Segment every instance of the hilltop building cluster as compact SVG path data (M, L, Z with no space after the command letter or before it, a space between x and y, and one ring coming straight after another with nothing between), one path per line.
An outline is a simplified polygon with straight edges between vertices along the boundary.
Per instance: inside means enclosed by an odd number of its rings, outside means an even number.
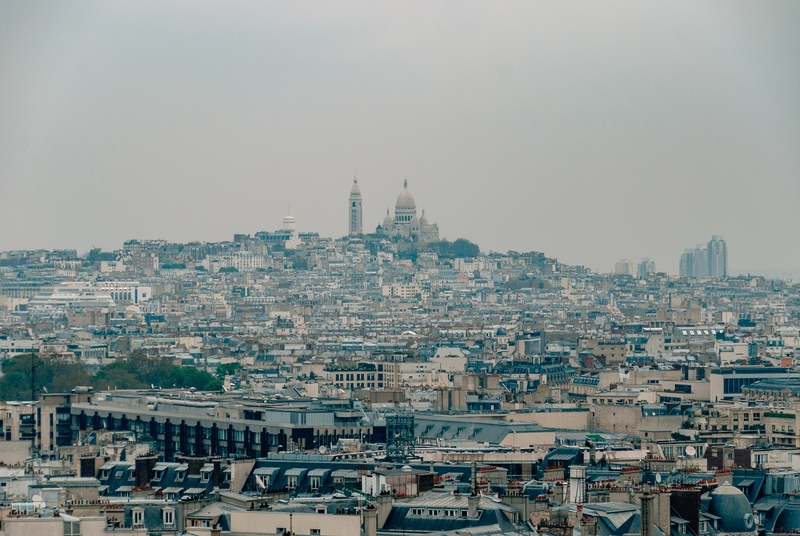
M336 239L296 230L294 217L286 216L279 231L238 234L230 242L174 244L163 240L129 240L117 251L36 250L0 252L0 356L4 372L30 370L28 363L80 363L93 373L157 357L182 370L219 374L220 389L203 390L156 379L141 388L121 389L108 379L56 392L41 388L48 379L36 375L32 393L0 381L3 389L17 388L21 395L0 403L0 536L43 534L59 536L144 535L244 536L254 534L342 536L410 533L440 535L662 536L765 535L797 533L800 526L800 366L800 284L757 277L669 276L648 265L634 274L598 274L534 252L480 253L470 256L434 247L434 231L425 236L406 187L391 218L373 234L362 234L360 195L356 182L350 195L348 236ZM412 256L391 235L418 237Z
M439 229L437 223L429 223L424 210L418 217L415 199L408 189L408 183L405 179L403 190L396 200L394 216L392 218L388 207L383 222L376 227L375 235L388 237L394 239L403 239L424 244L439 241ZM363 234L362 221L362 197L356 178L354 180L349 199L349 236L357 236Z

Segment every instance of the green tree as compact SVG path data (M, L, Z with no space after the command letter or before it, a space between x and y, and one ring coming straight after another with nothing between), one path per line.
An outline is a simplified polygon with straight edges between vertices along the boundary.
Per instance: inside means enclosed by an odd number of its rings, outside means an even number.
M150 385L145 383L139 379L138 375L131 363L123 360L119 360L104 367L95 374L92 379L92 384L97 390L106 389L136 389L150 387Z
M219 365L216 370L216 378L223 381L226 375L233 375L238 369L242 368L240 364L235 362L231 363L223 364Z
M222 382L209 373L190 366L188 367L173 366L170 370L167 379L170 387L187 388L193 387L199 390L220 390L222 387Z
M90 385L90 378L88 369L80 360L55 354L23 354L4 361L2 365L3 376L0 380L0 400L31 400L31 365L34 365L35 397L45 389L49 392L68 392L77 385Z
M134 389L154 387L167 389L175 387L180 388L189 388L193 387L199 390L220 390L222 383L211 374L191 366L185 367L173 365L170 356L150 355L140 351L135 351L127 357L104 367L93 376L92 383L97 389Z

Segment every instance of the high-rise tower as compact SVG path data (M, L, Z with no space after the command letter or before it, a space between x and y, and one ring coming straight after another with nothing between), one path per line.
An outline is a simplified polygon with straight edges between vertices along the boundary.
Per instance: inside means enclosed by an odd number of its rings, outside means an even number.
M707 243L707 263L708 275L711 277L727 277L728 273L727 244L721 235L713 235L711 240Z
M354 177L354 181L349 198L349 235L359 235L363 233L362 224L362 196L356 179Z

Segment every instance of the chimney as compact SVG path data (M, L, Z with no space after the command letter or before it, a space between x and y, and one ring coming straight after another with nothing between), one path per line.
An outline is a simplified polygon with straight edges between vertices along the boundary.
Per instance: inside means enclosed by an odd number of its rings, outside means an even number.
M80 459L80 477L91 477L93 478L97 476L95 469L95 461L96 457L92 455L88 456L82 456Z
M363 511L364 521L364 527L363 529L366 536L376 536L377 532L377 520L378 510L374 505L370 504L365 507Z
M377 509L377 528L379 529L383 527L391 512L392 506L392 498L388 491L375 496L375 502Z
M221 459L213 459L213 478L214 486L218 488L222 484Z
M157 462L158 457L154 454L142 456L135 459L135 486L139 488L149 486L154 474L153 470Z
M653 506L654 495L650 493L649 486L645 486L645 492L641 497L641 532L642 536L653 536L654 532L653 527L656 520L654 519Z
M206 459L203 457L185 457L184 462L188 464L187 475L200 475L202 467L205 465Z
M471 464L470 490L471 495L475 495L477 491L477 464L474 459Z
M475 494L471 494L468 498L468 519L473 519L476 514L479 504L480 500L480 496Z

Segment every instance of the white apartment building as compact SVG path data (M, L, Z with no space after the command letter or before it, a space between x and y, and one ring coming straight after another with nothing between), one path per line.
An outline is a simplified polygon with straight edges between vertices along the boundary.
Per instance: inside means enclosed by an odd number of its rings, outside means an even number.
M228 255L214 256L209 256L202 264L211 272L217 272L221 269L226 268L234 268L240 272L250 272L266 267L265 259L262 255L257 255L249 251L239 251Z
M28 303L28 309L41 308L89 308L96 309L114 307L116 304L108 290L84 282L65 282L58 286L43 289L38 295L30 299Z
M121 281L107 281L98 284L98 288L109 293L114 301L121 304L137 304L145 302L152 298L152 287L142 286L138 282L132 281L125 282Z

